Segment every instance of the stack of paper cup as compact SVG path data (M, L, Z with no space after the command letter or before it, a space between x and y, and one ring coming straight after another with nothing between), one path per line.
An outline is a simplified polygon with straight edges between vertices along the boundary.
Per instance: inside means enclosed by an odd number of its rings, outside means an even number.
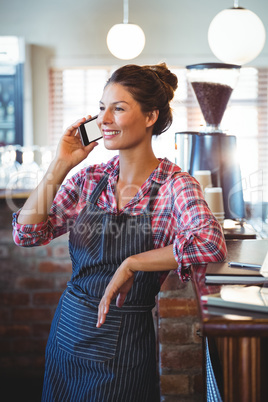
M205 199L209 207L213 214L222 226L224 223L224 216L225 218L223 201L222 188L220 187L206 187L205 190Z
M212 187L211 172L210 170L199 170L194 172L194 176L196 179L200 184L203 192L204 192L207 187Z

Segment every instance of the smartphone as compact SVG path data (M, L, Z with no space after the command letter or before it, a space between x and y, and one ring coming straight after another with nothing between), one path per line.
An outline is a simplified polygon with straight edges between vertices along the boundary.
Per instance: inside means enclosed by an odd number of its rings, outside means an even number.
M86 146L90 144L91 142L96 141L103 137L101 133L97 124L97 117L99 116L95 116L83 123L78 127L80 137L83 145Z

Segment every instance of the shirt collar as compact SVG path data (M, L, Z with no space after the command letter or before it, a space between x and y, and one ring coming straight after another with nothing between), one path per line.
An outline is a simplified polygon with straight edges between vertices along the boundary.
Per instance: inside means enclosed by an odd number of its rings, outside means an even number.
M153 171L150 177L150 180L152 180L158 183L163 184L167 179L171 177L176 173L181 172L181 168L168 160L167 158L159 158L160 163L159 164L157 168ZM108 162L104 171L108 174L111 179L117 179L119 172L119 156L117 155Z
M156 182L162 184L169 178L171 177L176 173L180 172L181 168L168 160L167 158L162 158L164 159L159 158L160 162L157 168L152 172L151 179Z

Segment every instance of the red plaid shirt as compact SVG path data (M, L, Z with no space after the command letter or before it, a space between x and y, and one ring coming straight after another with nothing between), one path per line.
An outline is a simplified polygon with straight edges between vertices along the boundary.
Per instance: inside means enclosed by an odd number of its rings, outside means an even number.
M119 157L117 156L106 164L90 166L83 169L64 183L56 195L47 220L33 225L22 225L17 223L18 212L14 213L13 226L13 236L16 244L22 246L30 246L45 245L55 238L67 232L70 224L75 220L79 213L85 206L92 192L105 172L109 173L108 186L102 193L97 203L100 208L111 214L125 214L138 215L144 211L148 203L152 181L159 182L161 186L153 203L153 211L151 219L152 224L154 248L160 248L172 244L174 255L178 264L178 273L182 280L189 280L189 268L191 264L221 261L226 257L226 246L221 227L209 209L205 201L200 187L197 181L186 172L182 172L180 168L166 159L161 160L159 165L141 187L133 199L128 202L122 210L118 211L115 196L115 186L117 182L119 171ZM164 272L163 279L168 274Z

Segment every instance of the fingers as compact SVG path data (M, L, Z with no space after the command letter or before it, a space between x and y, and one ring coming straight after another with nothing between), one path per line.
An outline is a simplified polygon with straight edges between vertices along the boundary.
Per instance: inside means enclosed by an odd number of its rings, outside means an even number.
M105 295L104 295L99 305L98 314L98 319L96 327L98 328L102 326L106 320L106 317L109 311L110 304L111 302L111 298L109 298ZM128 293L119 293L116 299L116 306L120 308L122 307L126 298L127 294Z
M88 153L92 151L95 147L99 145L99 143L94 141L95 142L92 142L88 145L85 147L85 149Z
M92 117L89 114L86 118L84 117L80 119L79 119L74 123L71 125L66 129L64 134L67 135L75 135L79 126L83 123L84 123L89 119Z
M71 125L65 130L64 135L75 135L76 132L78 127L87 120L84 118L81 119L77 120L76 122Z
M120 308L122 307L126 298L127 294L128 293L119 293L116 299L116 306Z
M116 303L116 307L122 307L128 293L132 286L134 279L134 272L128 269L125 261L117 270L112 279L107 287L103 296L100 302L98 310L98 315L97 328L104 324L106 317L108 313L111 301L117 298Z
M106 315L108 314L111 300L110 297L109 299L105 293L99 305L98 312L98 319L96 327L98 328L102 326L100 325L103 325L106 319Z
M118 287L115 283L115 278L113 278L107 287L103 296L100 302L98 310L98 318L97 325L95 325L99 328L102 324L103 325L106 319L106 315L108 314L111 301L115 299L117 296L119 292L119 288Z

